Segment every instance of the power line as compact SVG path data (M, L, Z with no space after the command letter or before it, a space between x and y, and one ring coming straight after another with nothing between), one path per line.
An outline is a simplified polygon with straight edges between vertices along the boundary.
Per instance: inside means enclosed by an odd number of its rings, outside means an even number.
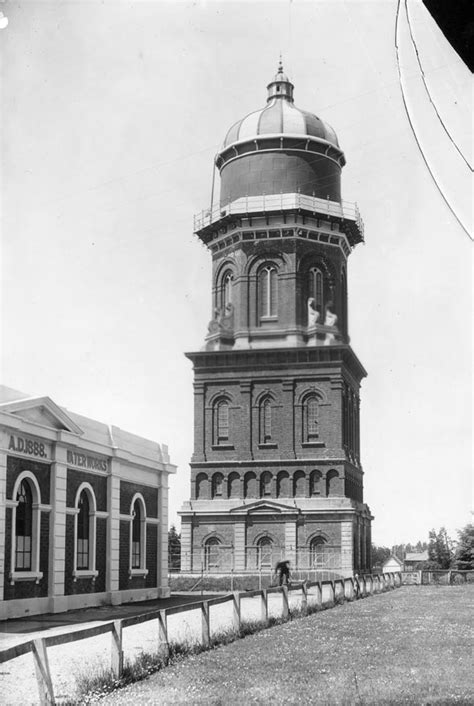
M458 216L445 195L434 174L430 166L420 143L412 121L403 86L399 52L398 35L400 10L401 0L398 0L395 25L395 41L397 65L400 86L402 98L409 124L420 153L431 176L438 190L447 206L469 238L474 241L474 239L471 235Z
M473 168L468 161L452 137L445 124L434 102L427 84L424 70L421 62L417 45L415 41L410 20L407 0L405 0L405 5L410 37L414 48L421 74L422 79L430 101L441 124L448 137L470 170L473 171Z

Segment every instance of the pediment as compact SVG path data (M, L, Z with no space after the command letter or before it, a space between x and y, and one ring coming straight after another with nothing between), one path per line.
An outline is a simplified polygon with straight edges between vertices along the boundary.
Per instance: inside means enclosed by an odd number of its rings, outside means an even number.
M268 500L262 500L249 503L243 504L229 511L233 513L259 515L269 515L295 513L299 513L301 511L293 504L289 505Z
M43 397L39 398L29 398L0 404L0 410L26 421L51 429L59 431L67 431L78 435L83 433L82 429L73 421L69 415L48 397Z

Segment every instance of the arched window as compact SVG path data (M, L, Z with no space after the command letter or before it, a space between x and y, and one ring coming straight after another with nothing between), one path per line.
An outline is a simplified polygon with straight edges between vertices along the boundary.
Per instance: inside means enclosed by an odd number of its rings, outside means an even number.
M240 475L236 472L234 472L229 475L228 480L228 498L236 498L240 497Z
M319 312L318 323L324 323L324 312L325 314L324 306L325 304L324 277L323 273L319 267L313 266L308 272L308 296L314 298L314 308Z
M256 474L253 472L248 472L244 478L244 498L257 498L257 483Z
M143 576L148 574L146 567L146 511L144 499L141 495L137 494L132 500L130 512L131 519L130 534L130 575L138 575Z
M260 268L258 275L258 310L260 319L277 318L277 270L275 265L270 264Z
M324 568L325 564L325 553L324 546L326 543L322 537L319 536L312 539L310 543L310 566L316 568Z
M215 537L212 537L205 541L204 550L204 561L206 569L208 570L217 568L219 566L220 548L220 543L219 539Z
M270 538L265 536L259 539L257 543L257 566L261 568L267 568L272 566L272 542Z
M22 480L16 497L18 504L16 509L15 532L16 541L15 544L15 571L30 571L32 567L33 527L33 497L30 485L27 480Z
M294 497L306 497L308 493L307 494L306 481L306 476L304 472L300 470L295 472L293 479L293 493Z
M212 478L212 498L219 497L223 497L223 486L224 478L222 473L215 473Z
M316 496L321 494L321 481L322 475L320 471L316 470L311 472L310 481L310 496Z
M80 570L86 570L89 568L90 546L90 509L88 496L85 489L80 494L78 506L79 511L77 518L77 541L76 568Z
M272 476L271 472L266 471L262 473L260 480L260 493L261 497L266 497L271 496Z
M220 297L220 304L222 311L225 311L227 306L232 303L232 297L233 275L231 271L226 271L223 276L221 280Z
M261 444L270 443L272 440L272 412L271 399L268 396L261 401L259 411L259 436Z
M215 403L213 413L214 441L214 445L225 445L229 443L229 402L225 399L220 399Z
M278 474L277 479L277 497L291 497L290 488L290 483L289 474L285 471L283 471Z
M208 478L205 473L201 473L196 476L196 499L208 499Z
M313 394L306 396L303 402L303 443L310 443L316 441L319 435L319 400L317 396Z
M332 469L327 472L326 477L326 496L335 495L336 485L337 479L339 478L339 474L336 470Z
M134 506L132 525L132 555L131 568L134 569L140 568L141 550L141 523L140 504L137 499Z
M93 577L97 576L96 565L96 502L94 493L92 487L89 483L82 483L76 494L75 506L76 510L75 519L75 551L73 575L83 577Z
M17 580L23 580L29 578L39 580L44 576L40 569L40 543L41 513L48 510L42 508L41 503L40 489L35 475L29 471L23 471L18 475L12 490L12 517L10 553L10 569L9 578L12 584Z

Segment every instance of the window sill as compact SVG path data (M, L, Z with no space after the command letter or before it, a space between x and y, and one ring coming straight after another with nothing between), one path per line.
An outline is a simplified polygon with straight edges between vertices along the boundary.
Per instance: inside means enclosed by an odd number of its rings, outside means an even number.
M230 444L220 444L216 445L212 445L211 449L212 448L214 450L234 450L234 445Z
M9 576L11 586L17 582L26 581L34 581L38 584L43 577L43 572L37 571L12 571Z
M321 441L313 441L309 442L303 442L302 445L303 448L312 447L318 447L320 448L325 447L325 443Z
M148 575L149 571L148 569L129 569L129 579L131 579L137 577L145 577Z
M277 443L272 442L268 442L266 443L259 443L258 446L259 449L274 449L278 448L278 447Z
M78 579L91 579L95 580L95 579L98 575L99 572L96 570L92 570L87 569L83 570L74 570L72 573L75 582Z

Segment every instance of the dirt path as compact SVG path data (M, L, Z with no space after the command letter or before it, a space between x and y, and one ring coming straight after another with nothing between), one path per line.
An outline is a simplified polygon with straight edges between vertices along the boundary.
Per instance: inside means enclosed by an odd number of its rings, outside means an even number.
M344 605L270 629L207 653L189 657L142 682L136 683L102 700L100 704L223 704L393 704L474 703L471 651L473 632L474 585L445 587L407 587Z

